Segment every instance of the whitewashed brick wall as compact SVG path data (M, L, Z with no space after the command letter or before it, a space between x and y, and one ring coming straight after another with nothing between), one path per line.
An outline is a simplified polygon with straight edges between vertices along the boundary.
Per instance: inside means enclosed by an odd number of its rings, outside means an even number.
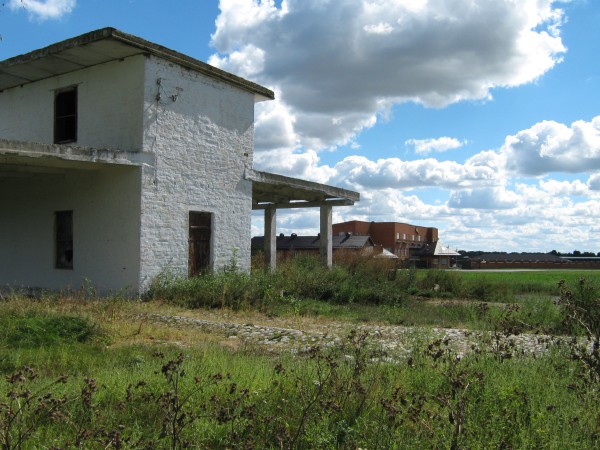
M216 271L228 263L235 252L242 269L248 269L250 262L250 241L252 184L244 178L244 170L252 166L254 99L252 94L184 68L153 57L146 59L143 151L155 154L155 167L144 167L142 185L141 254L140 284L144 289L154 276L164 271L185 275L188 269L188 224L189 210L213 213L211 266Z

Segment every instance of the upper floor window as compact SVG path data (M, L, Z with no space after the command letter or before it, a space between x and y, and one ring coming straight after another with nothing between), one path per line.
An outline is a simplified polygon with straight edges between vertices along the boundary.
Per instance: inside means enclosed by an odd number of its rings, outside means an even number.
M54 120L54 144L67 143L77 141L77 87L60 90L55 93L55 100L54 109L55 113Z

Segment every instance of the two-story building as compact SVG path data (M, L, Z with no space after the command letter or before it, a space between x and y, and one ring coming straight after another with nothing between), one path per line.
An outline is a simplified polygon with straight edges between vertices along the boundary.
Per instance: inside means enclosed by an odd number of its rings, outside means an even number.
M0 62L0 285L54 289L79 288L83 282L101 291L125 290L136 293L144 290L155 276L166 271L190 276L227 265L233 257L245 271L250 267L251 210L265 210L266 255L271 265L275 262L276 210L280 208L320 207L323 241L319 251L327 264L331 259L331 207L352 204L360 198L356 192L253 170L254 103L275 98L271 90L182 54L112 28L105 28Z

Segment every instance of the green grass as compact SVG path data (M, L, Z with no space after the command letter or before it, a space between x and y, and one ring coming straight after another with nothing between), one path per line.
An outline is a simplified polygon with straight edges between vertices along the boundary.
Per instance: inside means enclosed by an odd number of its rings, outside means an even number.
M180 306L191 308L215 308L222 307L238 310L258 310L270 316L292 316L334 318L339 317L355 323L374 322L403 325L434 326L494 330L493 320L511 304L521 305L514 318L530 325L531 330L559 333L565 332L554 303L559 294L558 282L563 279L572 285L584 276L591 285L599 285L598 272L590 271L480 272L427 270L398 270L395 277L389 278L390 269L376 265L371 268L369 261L354 261L350 264L336 266L332 271L324 270L315 259L304 258L297 261L286 261L273 275L258 271L251 275L223 273L189 280L164 278L149 291L148 298L161 299Z
M23 410L22 421L35 420L36 426L27 433L24 448L72 447L79 436L85 448L117 448L117 436L124 448L170 447L173 442L169 427L173 404L168 402L173 392L178 393L178 411L192 421L178 430L176 448L225 448L230 447L283 448L450 448L454 442L463 448L503 448L596 448L600 443L600 414L595 406L600 398L594 386L576 385L576 364L557 353L540 358L519 358L501 361L493 355L473 355L459 360L442 342L428 346L429 339L424 334L411 363L404 360L377 363L379 348L366 337L353 334L338 348L317 350L301 355L272 355L250 349L226 351L219 345L207 343L184 349L180 366L174 365L167 369L169 361L176 361L183 349L160 346L133 346L114 348L96 354L97 360L89 374L73 376L64 384L52 385L55 370L47 371L43 361L32 361L37 378L10 386L4 377L0 383L0 392L27 390L70 400L60 407L66 417L58 421L39 413L39 395L32 396L31 410ZM93 387L88 403L82 394L88 385L84 377L93 377ZM88 342L77 342L72 349L76 355L87 352ZM0 429L7 430L5 410L0 407ZM461 429L457 432L453 421L461 420ZM64 371L71 369L68 361L62 361ZM441 356L435 355L433 349L440 348Z
M83 342L88 341L97 334L95 326L82 317L61 315L49 315L34 311L27 311L25 315L7 314L0 318L0 341L5 345L15 348L31 348L45 346L54 346L62 343Z
M480 345L485 350L460 356L426 330L430 326L493 330L500 335L507 331L581 332L562 324L566 310L553 303L559 292L550 287L561 278L571 279L573 307L598 308L598 289L594 284L578 285L581 275L594 279L596 274L531 272L521 278L521 273L403 272L394 280L386 272L365 267L339 268L331 274L303 260L297 274L289 266L274 275L223 274L191 280L163 280L146 303L116 299L82 300L52 296L35 302L14 296L0 304L0 437L2 448L368 448L414 449L445 448L497 448L594 449L600 447L600 384L592 375L597 361L563 343L541 357L525 357ZM374 338L355 331L335 347L316 346L277 352L189 327L157 323L142 319L146 315L227 315L242 323L261 321L288 327L307 323L355 325L377 323L424 326L412 332L405 345L412 349L410 358L386 352ZM381 296L393 291L392 302Z
M512 272L508 271L488 272L476 272L464 271L460 272L460 277L467 283L477 283L483 281L489 283L494 289L499 287L509 289L512 294L516 295L520 294L541 293L552 295L559 295L558 282L563 279L569 284L574 284L578 282L580 278L584 278L591 282L597 283L600 282L600 271L594 270L543 270L539 271L534 271Z

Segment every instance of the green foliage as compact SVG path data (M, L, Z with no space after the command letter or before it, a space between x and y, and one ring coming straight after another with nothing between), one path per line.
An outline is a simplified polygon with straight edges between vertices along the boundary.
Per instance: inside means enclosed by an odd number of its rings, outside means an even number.
M528 271L505 271L490 271L486 272L472 271L464 271L459 273L466 285L476 285L480 282L490 289L504 293L496 296L499 298L508 298L508 296L537 294L555 295L556 296L560 294L557 282L562 279L569 284L575 284L583 276L591 280L598 277L598 271L564 270Z
M484 277L480 277L475 279L467 284L468 287L466 291L467 297L480 301L502 301L510 298L509 290L505 284L494 284L488 279Z
M226 271L220 273L200 275L189 279L177 277L167 273L155 278L145 295L145 299L160 299L181 306L192 308L227 308L238 310L253 303L261 298L260 288L261 284L259 279L253 278L248 274L236 271Z
M562 279L559 283L561 294L558 303L564 316L564 324L573 332L586 338L583 342L574 340L569 347L569 357L578 362L582 379L600 389L600 289L598 285L588 282L582 277L574 288L569 288Z
M44 367L19 369L0 381L0 426L3 448L206 448L481 448L483 442L491 448L597 448L600 443L600 413L595 406L598 398L595 384L572 384L579 363L552 352L537 358L526 358L513 351L511 359L504 356L511 349L491 346L486 350L459 351L445 338L430 339L426 334L412 336L417 341L408 356L389 355L366 331L352 331L333 347L311 346L294 354L266 355L245 351L233 352L207 345L186 349L139 347L112 349L114 363L95 365L94 375L82 379L52 378ZM514 310L508 309L503 314L506 329L514 327ZM97 353L98 361L106 361L106 354ZM73 344L81 348L90 344L82 342Z
M218 273L201 275L190 279L177 277L166 272L155 278L145 295L145 299L158 299L190 308L211 308L222 307L236 310L251 307L263 310L286 298L307 299L343 304L357 303L364 304L400 304L406 296L406 289L414 278L413 272L404 271L396 277L395 269L389 268L389 263L370 259L358 262L354 261L351 266L337 265L329 269L323 267L318 259L310 256L301 256L294 259L282 262L274 273L259 271L249 274L235 270L228 270Z
M458 273L394 271L392 277L387 267L356 260L328 271L310 258L281 264L278 272L245 274L233 269L188 280L166 277L155 280L147 297L193 307L244 309L345 318L352 322L376 320L405 325L460 326L488 330L469 348L455 348L447 338L431 338L426 331L414 331L404 354L393 353L364 331L354 331L331 346L297 347L293 353L272 354L248 345L236 350L200 341L176 349L163 344L127 345L107 348L98 346L96 337L102 335L92 320L64 311L57 300L29 307L5 302L0 317L0 370L7 376L0 378L0 437L3 449L38 448L445 448L598 448L600 444L600 356L600 290L596 284L581 279L577 284L561 283L561 294L556 306L548 294L515 293L524 286L494 292L504 281L469 279ZM572 333L573 340L562 338L542 356L528 357L516 344L515 335L540 330ZM110 300L93 309L105 318L114 316L121 300ZM475 287L482 287L481 301L470 301ZM431 295L432 299L411 297L407 291ZM68 371L70 378L57 376Z
M22 315L10 313L0 317L0 343L15 348L29 348L45 346L52 346L69 343L86 342L99 334L97 327L84 318L75 316L44 314L34 311L27 311Z
M460 297L463 291L463 280L460 274L455 272L440 270L427 270L422 277L418 280L417 285L420 289L433 291L441 293L450 293Z

